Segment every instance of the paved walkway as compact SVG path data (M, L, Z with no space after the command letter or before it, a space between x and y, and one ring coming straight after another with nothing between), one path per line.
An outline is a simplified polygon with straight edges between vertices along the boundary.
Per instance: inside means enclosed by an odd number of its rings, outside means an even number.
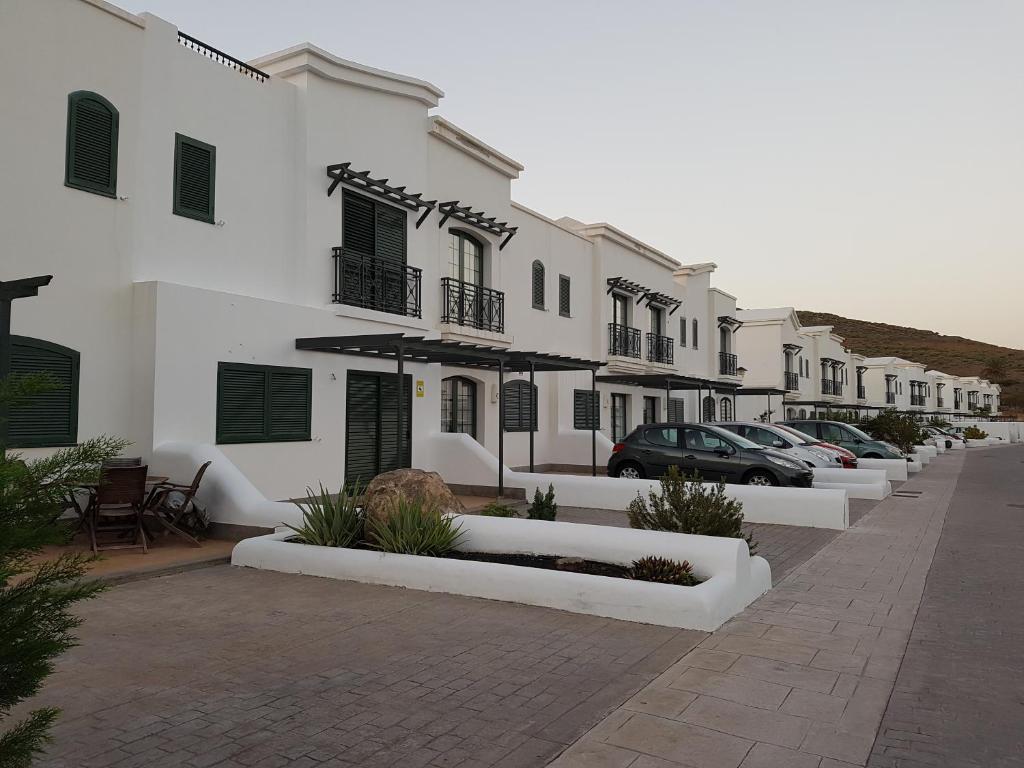
M637 624L507 603L222 566L121 585L83 606L82 644L61 658L57 672L31 706L58 705L65 711L54 730L55 744L39 765L66 768L191 768L391 766L529 767L543 765L690 650L706 633Z
M866 765L899 668L930 564L966 453L956 452L939 458L900 489L921 491L919 498L892 497L880 503L855 526L837 536L783 580L780 585L706 640L587 734L552 764L552 768L739 768L844 768Z
M922 768L927 765L990 768L1024 765L1024 569L1020 565L1024 547L1024 445L969 452L939 542L909 643L869 764L873 768Z

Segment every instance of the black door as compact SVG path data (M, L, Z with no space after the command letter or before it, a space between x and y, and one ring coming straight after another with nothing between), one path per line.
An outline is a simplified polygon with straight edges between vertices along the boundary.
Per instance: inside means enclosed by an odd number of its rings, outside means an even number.
M738 479L740 468L734 455L735 451L732 445L712 432L697 428L686 428L684 432L682 455L682 466L686 472L691 473L695 470L700 473L702 480L714 482L721 480L729 481Z
M659 421L658 397L645 396L643 402L643 423L647 424Z
M674 427L653 427L644 430L642 442L638 442L639 455L644 465L645 473L648 477L659 477L667 472L670 466L680 465L681 451L678 438L678 429Z
M398 436L398 374L350 371L347 379L346 416L345 481L347 485L356 481L364 485L376 475L396 469L411 467L411 375L404 375L403 396L405 404L401 445Z

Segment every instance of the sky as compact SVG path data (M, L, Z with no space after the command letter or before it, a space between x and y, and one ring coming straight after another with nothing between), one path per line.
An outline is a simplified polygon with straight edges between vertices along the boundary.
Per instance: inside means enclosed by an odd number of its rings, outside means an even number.
M436 112L527 166L513 186L514 199L549 216L609 222L685 263L716 262L715 283L745 307L788 306L922 328L1024 349L1024 0L505 0L291 0L113 0L131 12L151 11L205 42L245 60L307 40L350 60L430 81L446 92Z

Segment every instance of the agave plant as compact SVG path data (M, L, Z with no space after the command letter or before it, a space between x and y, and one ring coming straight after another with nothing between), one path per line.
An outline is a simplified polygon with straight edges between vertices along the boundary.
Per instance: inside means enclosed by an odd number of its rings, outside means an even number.
M296 540L305 544L334 547L351 547L362 538L364 526L364 515L358 504L361 491L357 484L348 488L342 487L336 495L332 495L321 482L318 493L307 487L307 500L294 502L302 511L302 526L296 527L285 523L286 526L296 533Z
M683 586L695 586L698 582L692 572L692 568L688 561L679 562L666 558L655 556L648 556L633 562L632 566L628 572L628 577L632 579Z
M411 501L400 495L389 516L381 517L371 517L367 523L368 533L374 547L384 552L428 556L442 556L455 548L464 536L460 525L452 518L442 514L436 509L424 506L421 501Z

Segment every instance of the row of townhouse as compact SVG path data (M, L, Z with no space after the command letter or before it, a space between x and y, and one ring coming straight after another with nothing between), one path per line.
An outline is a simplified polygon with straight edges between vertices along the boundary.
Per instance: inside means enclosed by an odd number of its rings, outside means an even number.
M822 417L833 411L851 411L866 415L889 409L955 420L968 418L979 413L999 415L1000 386L982 378L950 375L898 357L866 357L846 348L844 338L836 334L831 326L802 326L794 308L739 310L736 317L742 324L735 336L738 353L748 368L741 392L758 390L779 395L769 415L764 402L739 398L739 414L743 419L769 418L773 420Z
M873 372L883 364L851 355L829 328L801 328L793 310L736 311L736 298L712 285L715 264L681 262L609 224L550 218L513 201L510 188L524 166L434 113L443 93L431 83L359 65L305 43L244 64L150 14L136 16L100 0L44 0L0 6L0 66L27 76L7 78L8 109L0 113L3 161L0 280L53 274L37 297L14 302L11 370L50 372L64 387L10 412L7 445L39 452L101 434L124 435L144 456L166 443L215 444L269 498L291 498L312 482L369 477L403 465L436 469L457 482L477 485L492 479L494 463L539 469L602 464L615 441L644 421L778 417L783 397L787 414L848 402L851 381L868 392L854 404L885 406ZM925 396L935 398L951 377L921 372Z

